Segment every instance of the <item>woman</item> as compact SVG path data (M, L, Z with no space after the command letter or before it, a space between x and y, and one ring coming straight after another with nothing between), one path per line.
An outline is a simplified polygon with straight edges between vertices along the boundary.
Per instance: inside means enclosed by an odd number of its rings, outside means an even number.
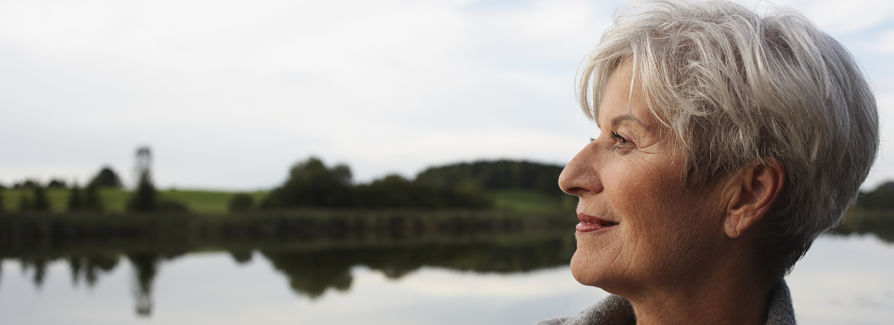
M794 324L794 316L787 287L782 279L820 233L838 223L847 207L851 204L874 159L878 145L878 126L875 99L849 53L838 43L799 15L787 11L763 17L731 2L686 3L674 2L639 3L620 13L584 65L580 88L581 103L588 116L596 122L601 132L567 164L558 182L564 192L578 197L577 249L571 261L571 272L580 283L600 287L614 295L574 317L549 320L543 324Z

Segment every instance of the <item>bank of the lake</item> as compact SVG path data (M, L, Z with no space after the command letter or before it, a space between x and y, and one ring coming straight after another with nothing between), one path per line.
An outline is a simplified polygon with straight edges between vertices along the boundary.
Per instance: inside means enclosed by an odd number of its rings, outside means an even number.
M567 232L555 234L472 236L463 239L366 241L317 241L313 243L244 243L235 246L201 245L188 249L161 249L148 244L141 247L80 247L78 252L33 251L0 259L0 311L8 322L16 324L242 324L247 323L270 324L316 323L337 324L457 324L532 323L544 318L573 314L606 295L600 290L575 283L566 265L574 244ZM798 319L803 324L883 324L894 317L894 246L871 235L822 235L788 278Z
M165 189L157 192L161 199L173 201L184 205L189 212L197 214L228 214L229 203L237 194L248 194L254 202L261 202L269 195L269 191L258 191L240 192L213 190L189 189ZM523 189L502 189L488 191L481 193L494 202L494 210L509 210L529 212L553 212L557 209L568 209L573 200ZM98 193L105 213L124 214L127 200L133 193L129 190L114 188L101 188ZM21 212L22 196L33 196L33 189L7 189L0 192L5 211L9 213ZM50 213L67 213L67 205L72 190L63 188L52 188L46 190Z

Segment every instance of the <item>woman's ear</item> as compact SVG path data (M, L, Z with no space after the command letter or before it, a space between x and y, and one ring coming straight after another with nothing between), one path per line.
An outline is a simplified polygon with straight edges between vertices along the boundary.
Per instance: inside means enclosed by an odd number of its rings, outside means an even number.
M775 159L770 159L764 162L747 167L735 176L728 185L732 195L728 206L724 229L729 238L738 238L768 213L783 187L785 182L785 169L782 163Z

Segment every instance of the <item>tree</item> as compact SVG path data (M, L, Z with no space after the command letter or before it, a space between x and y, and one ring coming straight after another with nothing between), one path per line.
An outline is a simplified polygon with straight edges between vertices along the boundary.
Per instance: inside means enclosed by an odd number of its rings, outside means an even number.
M352 198L351 189L351 171L346 165L338 165L331 169L327 168L321 160L315 157L311 157L307 160L293 166L290 170L289 177L284 184L273 190L267 200L262 205L266 207L301 207L305 206L324 207L346 207L351 205Z
M175 212L180 213L189 211L187 204L171 200L162 200L159 196L151 176L151 165L152 157L149 147L138 147L136 154L136 171L139 179L134 193L130 196L126 205L127 211L136 212Z
M55 188L66 188L67 186L66 182L64 180L58 179L53 179L48 183L47 187L48 189Z
M863 192L860 193L856 202L856 206L868 210L889 211L894 209L894 181L889 181L880 185L872 191L867 193Z
M346 186L350 186L352 181L352 173L350 169L347 165L343 164L339 164L332 168L331 171L333 175L339 183Z
M68 211L72 212L79 211L83 210L85 205L84 204L84 200L81 193L81 187L76 183L74 183L70 191L70 194L68 200Z
M138 147L136 154L136 165L135 169L138 175L139 180L136 189L129 199L126 207L128 211L141 212L153 212L158 210L159 206L157 195L157 191L151 179L151 152L149 147Z
M119 177L116 172L112 170L110 166L103 166L99 172L94 176L91 182L101 187L122 188L122 183Z
M491 207L493 203L474 186L463 186L459 188L451 186L438 186L409 180L399 175L390 175L368 184L353 185L351 172L348 166L341 164L328 169L319 158L311 157L305 161L297 164L291 168L288 179L281 186L274 189L260 207L269 208L315 207L338 208L421 208L428 209L451 208L466 208L481 209Z
M5 209L3 197L3 193L6 187L0 186L0 214L4 213L5 211Z
M104 208L99 192L99 186L91 183L85 189L85 194L83 208L84 211L99 212L103 212Z
M34 200L32 203L32 210L42 212L46 212L50 210L48 198L47 198L45 189L41 186L36 186L33 190L34 196Z
M18 210L20 212L27 212L31 210L32 210L32 201L30 197L27 193L21 193Z
M90 183L83 191L76 182L70 191L68 203L68 211L73 212L82 211L99 212L103 212L103 206L101 198L98 192L98 187L96 184Z
M38 182L34 180L30 179L28 179L22 182L18 182L13 185L13 188L18 189L32 189L38 186L40 186Z
M452 188L462 191L472 189L486 190L507 189L520 189L531 190L550 195L561 196L562 194L557 185L557 179L562 170L562 166L545 164L523 161L499 160L495 161L479 161L468 163L461 163L428 168L417 175L415 182L439 188Z
M157 193L154 185L151 180L148 169L141 174L137 187L134 192L130 197L127 204L127 210L137 212L150 212L158 210Z
M228 206L230 212L245 212L251 210L254 204L252 196L248 194L241 193L237 194L230 199Z

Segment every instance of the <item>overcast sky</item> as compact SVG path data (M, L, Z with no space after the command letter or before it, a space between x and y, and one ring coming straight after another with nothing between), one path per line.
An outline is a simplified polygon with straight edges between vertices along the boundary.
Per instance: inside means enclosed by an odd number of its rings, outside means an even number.
M245 190L270 188L284 180L289 166L314 154L329 164L348 163L358 181L368 181L394 172L409 177L428 166L477 159L511 158L565 164L597 131L576 106L573 85L577 65L608 26L618 1L331 0L305 1L164 0L144 1L101 0L77 1L0 0L0 183L8 185L26 178L76 180L83 183L103 165L111 165L131 185L135 149L143 144L152 147L154 177L161 187ZM878 97L883 132L880 156L864 188L894 177L894 141L889 130L894 124L894 18L894 8L885 1L774 1L801 11L855 53ZM766 8L769 3L748 1L750 8Z

